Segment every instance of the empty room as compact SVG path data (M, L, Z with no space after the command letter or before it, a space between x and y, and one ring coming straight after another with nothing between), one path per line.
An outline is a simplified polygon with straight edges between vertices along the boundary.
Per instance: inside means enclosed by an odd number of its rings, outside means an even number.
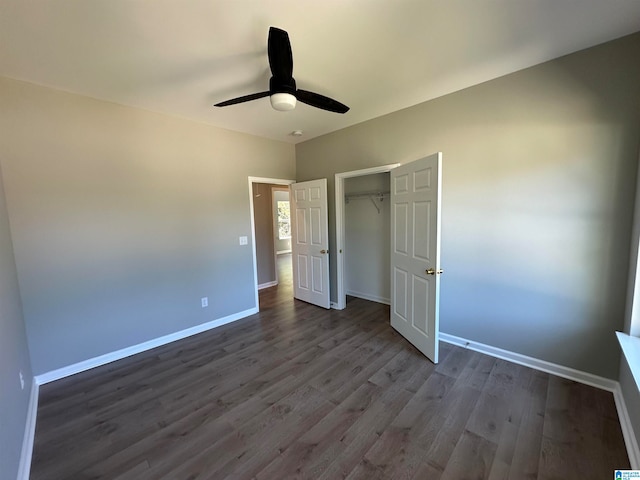
M0 478L5 479L487 479L624 479L640 473L640 301L640 178L640 3L636 0L454 0L346 0L43 1L0 0Z

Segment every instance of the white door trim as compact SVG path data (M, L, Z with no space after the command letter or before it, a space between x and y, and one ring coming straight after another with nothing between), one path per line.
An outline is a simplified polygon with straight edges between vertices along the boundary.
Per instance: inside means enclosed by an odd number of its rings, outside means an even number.
M335 174L335 214L336 236L336 302L331 304L332 308L340 310L346 308L346 292L344 282L344 258L345 236L344 213L345 206L344 195L344 180L348 178L389 172L402 164L399 163L385 165L353 171L339 173Z
M257 272L257 254L255 238L255 226L253 192L253 183L261 183L279 185L284 185L288 186L296 182L295 180L248 176L248 191L250 203L251 238L251 242L253 258L254 285L255 291L254 299L255 303L255 308L259 311L258 277ZM276 275L277 273L277 267L276 269Z

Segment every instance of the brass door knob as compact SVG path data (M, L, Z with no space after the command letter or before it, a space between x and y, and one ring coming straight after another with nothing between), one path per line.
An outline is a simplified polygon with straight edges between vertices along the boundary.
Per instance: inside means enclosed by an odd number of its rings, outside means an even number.
M426 270L426 274L431 275L441 274L445 271L442 269L435 270L434 268L430 267L430 268Z
M322 254L326 254L330 252L327 250L322 249L320 252Z

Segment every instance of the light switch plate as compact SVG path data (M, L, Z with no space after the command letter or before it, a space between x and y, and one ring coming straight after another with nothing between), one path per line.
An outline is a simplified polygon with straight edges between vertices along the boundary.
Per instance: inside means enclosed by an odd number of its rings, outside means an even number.
M248 243L248 237L246 236L240 236L239 239L239 244L242 245L247 245Z

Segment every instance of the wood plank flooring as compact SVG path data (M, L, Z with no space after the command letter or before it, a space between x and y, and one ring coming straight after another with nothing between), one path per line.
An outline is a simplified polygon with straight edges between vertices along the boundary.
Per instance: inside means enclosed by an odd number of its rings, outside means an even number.
M327 311L292 299L289 256L281 259L281 285L260 292L261 313L199 335L41 387L31 479L288 479L418 479L441 480L484 479L609 479L614 469L630 469L612 394L448 344L441 344L441 363L432 365L388 325L388 306L351 298L345 311Z

